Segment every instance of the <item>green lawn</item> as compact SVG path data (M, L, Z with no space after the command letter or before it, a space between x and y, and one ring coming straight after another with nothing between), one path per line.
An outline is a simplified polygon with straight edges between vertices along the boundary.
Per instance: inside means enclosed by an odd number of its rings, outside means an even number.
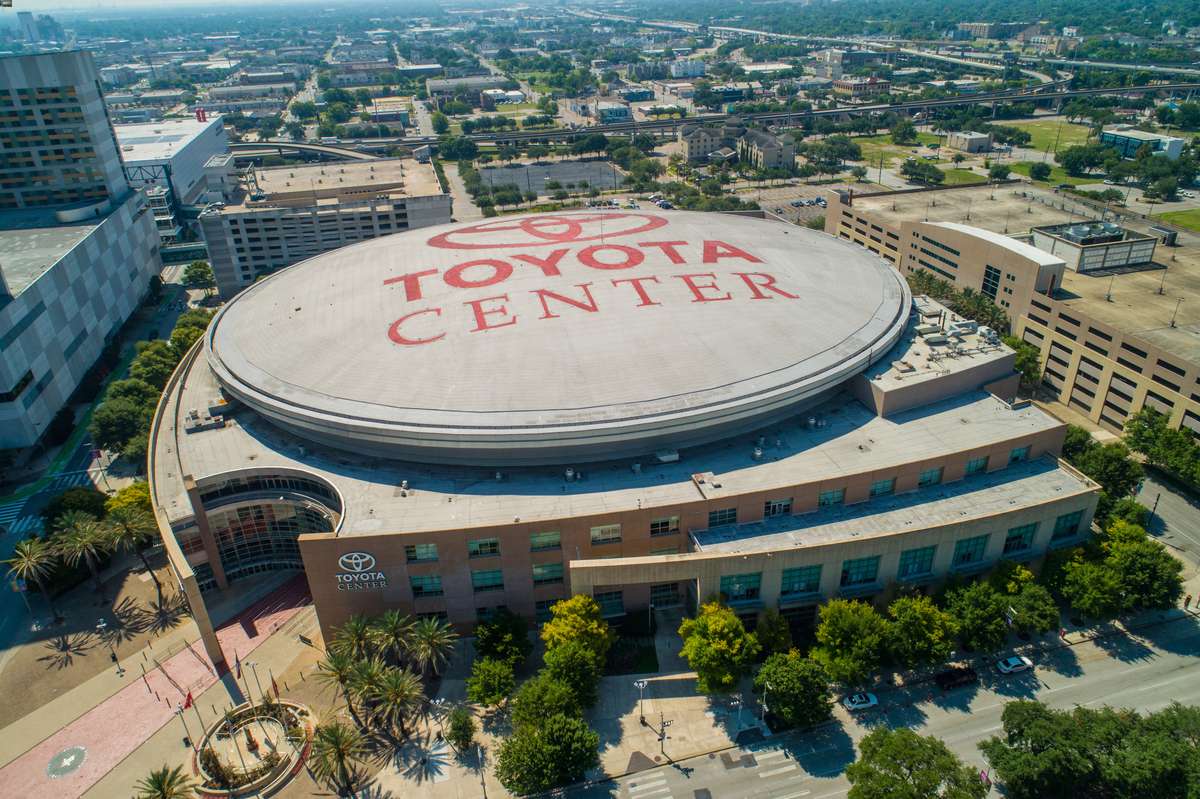
M947 186L951 186L986 183L987 178L983 175L967 169L953 168L942 170L946 176L942 185Z
M1101 182L1105 177L1101 174L1078 177L1071 176L1061 167L1057 165L1052 165L1052 169L1049 179L1042 185L1055 185L1066 183L1074 186ZM1010 165L1013 173L1026 177L1030 177L1030 169L1034 162L1021 162Z
M1200 232L1200 209L1185 210L1166 212L1158 215L1159 218L1172 224L1187 228L1194 231Z
M893 143L889 134L882 134L873 136L854 137L853 141L860 146L863 156L863 161L878 168L882 156L885 167L891 167L896 159L902 160L910 156L912 150L918 149L918 145L898 145ZM921 132L917 136L921 145L938 143L939 137L933 134Z
M999 121L999 124L1019 128L1030 132L1032 138L1029 147L1043 152L1053 147L1057 138L1057 150L1051 149L1054 153L1071 146L1085 144L1090 132L1088 126L1057 120L1038 120L1036 121Z

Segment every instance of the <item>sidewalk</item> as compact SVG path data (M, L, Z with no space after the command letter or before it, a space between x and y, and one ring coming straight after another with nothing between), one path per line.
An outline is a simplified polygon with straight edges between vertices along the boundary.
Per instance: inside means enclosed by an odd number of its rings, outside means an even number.
M175 709L190 692L194 698L218 682L218 675L201 650L185 644L153 667L139 656L122 662L127 674L122 680L110 669L35 713L6 728L0 736L3 747L19 748L37 744L12 760L11 749L5 753L10 762L0 769L0 784L5 795L20 796L51 795L68 799L79 797L171 720ZM309 601L302 576L254 605L216 632L230 661L240 656L243 660ZM81 758L73 759L73 769L53 779L46 771L55 756L77 746L83 750ZM123 681L125 686L96 702L110 691L113 681ZM46 728L57 731L43 738ZM77 717L80 708L91 708ZM220 681L232 683L227 674ZM230 690L238 693L235 682ZM147 673L141 677L144 663Z

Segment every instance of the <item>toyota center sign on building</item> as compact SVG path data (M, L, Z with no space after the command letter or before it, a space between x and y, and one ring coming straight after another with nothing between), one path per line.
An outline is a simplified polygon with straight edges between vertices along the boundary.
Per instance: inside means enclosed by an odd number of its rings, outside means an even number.
M820 602L832 596L886 597L903 584L929 585L952 573L984 569L1002 556L1032 559L1086 534L1097 488L1056 459L1065 428L1035 408L1014 403L1013 354L987 331L977 332L926 298L913 298L901 276L882 259L825 234L766 220L721 214L586 211L512 217L422 229L327 252L256 282L225 305L166 390L154 430L151 485L173 565L197 599L269 569L304 569L325 632L351 615L396 607L469 626L497 606L542 619L555 600L579 592L594 594L611 617L648 606L689 605L717 593L748 618L772 606L804 625Z

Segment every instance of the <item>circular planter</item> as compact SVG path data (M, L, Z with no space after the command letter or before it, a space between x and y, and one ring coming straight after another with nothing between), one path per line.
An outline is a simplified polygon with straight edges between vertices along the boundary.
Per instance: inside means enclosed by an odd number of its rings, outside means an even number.
M315 724L311 711L307 706L281 699L270 706L271 713L263 713L264 705L247 702L233 708L206 729L193 756L193 771L201 779L201 786L195 790L200 797L216 797L270 796L275 793L294 777L307 757ZM275 763L270 762L270 754L255 765L243 771L239 762L228 762L228 757L217 756L235 779L252 772L253 778L235 787L223 788L208 770L200 753L210 749L216 754L214 743L242 735L249 729L253 736L261 718L280 734L273 751L264 739L259 745L279 757ZM299 729L299 738L293 733Z

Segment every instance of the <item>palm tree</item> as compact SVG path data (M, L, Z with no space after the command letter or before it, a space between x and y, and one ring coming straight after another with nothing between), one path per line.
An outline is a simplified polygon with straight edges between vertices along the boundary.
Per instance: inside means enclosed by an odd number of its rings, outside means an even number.
M382 681L387 668L380 657L371 658L357 661L350 676L349 685L349 694L364 710L369 713L373 704L373 697Z
M120 506L110 511L105 520L115 543L138 554L147 572L154 582L160 606L162 605L162 586L147 558L145 552L148 545L158 537L158 527L153 515L143 509L132 506Z
M310 763L314 775L331 783L339 796L348 795L355 790L359 781L356 766L367 756L367 744L361 732L339 720L318 725L315 731Z
M436 617L423 617L417 621L413 631L412 656L420 669L422 677L425 677L430 669L437 675L449 659L455 648L455 643L458 637L449 624Z
M357 659L370 656L376 642L376 630L369 620L361 615L355 615L346 621L336 632L330 645L330 650L344 652Z
M191 778L184 774L180 765L170 769L165 764L160 768L155 770L136 784L135 789L138 793L138 799L188 799L194 796L194 784Z
M353 657L347 653L331 650L326 653L326 658L317 664L317 679L327 685L336 686L342 693L348 708L357 725L362 727L362 721L355 711L350 692L350 682L354 675L357 663Z
M426 700L420 677L406 668L389 668L382 676L378 683L372 690L371 696L376 716L391 728L398 728L402 738L408 736L404 721L419 709Z
M12 557L3 562L7 564L9 574L26 582L34 582L44 597L56 622L60 617L45 586L45 581L53 571L58 556L53 548L41 538L34 537L16 542Z
M390 650L397 665L402 664L406 653L410 650L414 625L412 617L397 610L393 609L387 611L375 620L374 624L377 634L377 643L386 650Z
M54 542L59 554L68 565L74 567L82 561L86 562L102 599L106 599L104 587L99 575L98 560L110 549L111 539L107 531L95 516L82 511L69 511L59 516Z

